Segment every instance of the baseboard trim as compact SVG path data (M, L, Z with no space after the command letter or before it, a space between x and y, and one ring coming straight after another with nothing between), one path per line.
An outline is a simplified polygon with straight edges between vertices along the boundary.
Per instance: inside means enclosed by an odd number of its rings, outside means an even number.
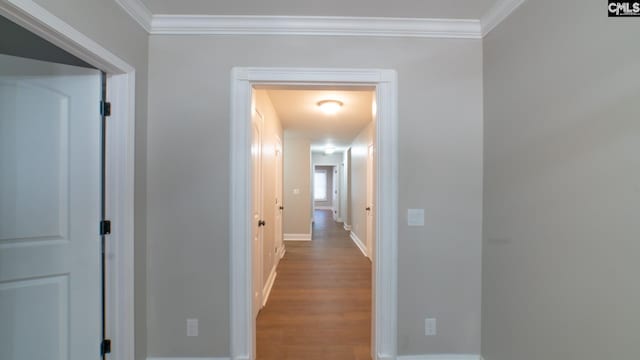
M344 223L343 227L345 231L350 231L352 230L352 226L345 223Z
M263 302L262 307L266 306L268 299L272 289L275 282L276 276L277 278L276 266L274 266L271 271L271 272L263 289Z
M312 237L313 236L310 233L306 234L284 234L284 241L311 241Z
M367 250L364 244L357 236L352 230L350 233L350 237L354 243L359 249L365 257L368 257L367 252Z
M149 357L145 360L232 360L228 357L178 357Z
M482 357L480 355L466 354L426 354L422 355L402 355L397 357L397 360L482 360Z
M286 252L286 248L283 243L283 245L280 248L279 252L278 250L278 255L281 260L284 256Z
M314 209L317 210L333 210L333 207L331 206L314 206Z

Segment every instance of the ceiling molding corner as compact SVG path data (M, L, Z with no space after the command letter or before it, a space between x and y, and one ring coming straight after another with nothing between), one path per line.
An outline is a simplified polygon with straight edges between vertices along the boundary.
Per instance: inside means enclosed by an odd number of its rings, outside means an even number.
M326 17L304 16L226 16L204 15L153 15L150 34L173 35L291 35L314 36L341 36L445 38L480 39L482 34L480 22L476 20L456 19L383 18L367 17Z
M514 11L527 0L498 0L487 12L480 20L481 25L482 29L482 38L488 34L503 21Z
M153 16L152 12L149 10L141 0L115 0L116 3L130 16L147 32L150 33L152 29L151 27Z

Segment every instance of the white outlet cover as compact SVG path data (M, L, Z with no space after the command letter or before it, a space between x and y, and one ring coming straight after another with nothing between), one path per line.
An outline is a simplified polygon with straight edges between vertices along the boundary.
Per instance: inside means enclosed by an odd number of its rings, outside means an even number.
M408 213L407 218L408 226L424 226L424 209L408 209Z

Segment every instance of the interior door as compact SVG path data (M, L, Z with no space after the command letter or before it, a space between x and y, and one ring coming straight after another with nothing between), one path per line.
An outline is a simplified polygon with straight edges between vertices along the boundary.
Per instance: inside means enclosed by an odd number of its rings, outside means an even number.
M374 192L373 176L374 178L374 144L369 144L368 149L366 171L366 240L366 244L365 244L369 258L372 258L374 237L374 228L375 204L373 190Z
M101 96L101 73L97 70L0 55L0 360L96 360L100 358L101 322L101 245L99 231L101 215L101 120L98 107Z
M332 212L333 220L336 221L338 220L339 196L338 191L338 169L335 165L332 168Z
M251 150L252 154L252 218L253 222L252 229L253 244L252 251L253 267L252 271L253 281L253 317L255 321L262 304L262 286L263 282L262 278L263 230L263 195L262 162L262 141L263 117L257 110L253 112L252 121L252 146Z
M283 184L282 180L283 172L283 163L282 144L280 139L276 139L275 150L275 212L274 237L275 241L276 251L278 255L281 255L283 251L283 213L284 207L282 199L283 197Z

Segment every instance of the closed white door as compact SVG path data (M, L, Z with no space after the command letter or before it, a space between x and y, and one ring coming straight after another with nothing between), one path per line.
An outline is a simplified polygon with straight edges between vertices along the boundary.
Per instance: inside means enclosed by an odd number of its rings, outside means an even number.
M258 111L254 111L252 118L252 185L253 190L252 197L252 217L253 223L252 228L253 248L252 246L253 269L253 316L255 321L262 304L262 263L263 251L262 247L263 229L263 190L262 167L262 139L263 117Z
M280 139L276 139L275 148L275 212L274 237L276 250L278 254L282 254L283 240L283 214L284 206L282 201L283 193L283 186L282 182L283 170L282 145Z
M368 253L367 255L372 259L373 254L374 232L375 201L374 192L374 146L372 143L368 148L366 171L366 241L365 245Z
M0 55L0 360L91 360L100 358L101 325L101 251L99 229L101 210L101 121L99 113L101 74L96 70Z
M332 167L332 196L331 194L332 202L332 212L333 220L336 221L338 220L339 197L338 190L338 169L336 166Z

